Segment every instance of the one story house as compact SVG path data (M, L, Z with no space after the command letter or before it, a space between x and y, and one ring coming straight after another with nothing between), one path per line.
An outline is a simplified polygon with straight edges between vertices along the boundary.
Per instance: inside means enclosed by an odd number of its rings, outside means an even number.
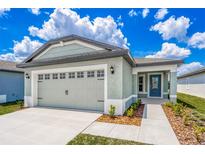
M205 67L202 68L195 71L190 72L180 76L178 76L178 83L177 88L178 86L178 92L184 93L196 96L205 98Z
M129 50L75 35L71 35L49 41L42 46L18 66L25 69L25 96L24 98L26 106L41 106L58 107L80 109L93 110L108 113L111 104L116 106L116 114L122 115L127 108L138 98L168 98L174 102L176 101L177 81L177 65L181 64L182 60L158 59L134 59L130 54Z
M0 61L0 103L10 102L18 100L23 100L24 98L24 73L23 69L17 68L16 65L18 63L5 61Z

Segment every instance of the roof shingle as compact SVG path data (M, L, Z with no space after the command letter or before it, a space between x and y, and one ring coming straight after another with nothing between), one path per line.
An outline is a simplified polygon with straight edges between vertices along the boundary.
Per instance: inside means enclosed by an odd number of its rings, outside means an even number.
M4 61L0 61L0 71L5 71L20 72L24 72L24 70L20 68L18 68L15 66L19 63L14 62Z

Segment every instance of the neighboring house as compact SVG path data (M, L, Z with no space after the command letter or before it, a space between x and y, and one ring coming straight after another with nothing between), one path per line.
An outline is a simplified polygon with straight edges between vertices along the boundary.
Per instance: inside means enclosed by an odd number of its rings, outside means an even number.
M127 107L128 108L137 98L169 98L173 101L176 102L177 79L176 72L178 63L179 64L183 62L180 60L158 59L135 59L130 55L129 50L110 45L74 35L69 36L53 40L47 42L18 66L25 69L25 96L24 98L26 106L38 106L60 107L91 110L101 111L107 114L111 104L116 105L116 114L122 115Z
M16 63L14 62L0 61L0 103L10 102L18 100L23 100L24 98L24 73L22 69L18 68L16 68Z
M188 94L193 95L200 97L201 97L205 98L205 67L200 69L196 71L195 71L179 76L178 79L177 91L179 92Z

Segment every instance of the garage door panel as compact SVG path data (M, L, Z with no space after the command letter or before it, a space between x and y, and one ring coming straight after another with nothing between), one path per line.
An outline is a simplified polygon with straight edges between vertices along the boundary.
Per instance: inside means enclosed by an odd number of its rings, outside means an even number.
M104 80L100 80L96 77L89 78L85 77L84 78L80 78L68 79L70 78L63 79L59 79L41 80L43 81L38 83L38 97L40 98L37 103L41 106L63 107L70 108L93 110L103 111L104 105ZM68 91L68 95L66 95L66 90Z

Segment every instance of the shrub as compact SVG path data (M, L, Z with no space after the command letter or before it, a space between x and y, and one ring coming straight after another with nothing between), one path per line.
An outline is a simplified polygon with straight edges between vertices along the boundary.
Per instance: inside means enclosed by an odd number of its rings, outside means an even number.
M110 105L109 114L111 117L114 117L116 108L114 105Z
M191 124L191 115L187 112L185 112L182 117L182 120L185 126L186 125L187 126Z
M142 103L141 99L138 99L137 102L139 105Z
M133 108L131 108L127 110L127 116L129 117L133 117L134 113L134 112Z
M137 103L133 103L131 107L134 109L132 110L136 110L138 106L138 104Z
M165 104L164 105L168 107L173 108L173 105L175 105L171 102L165 102Z
M199 142L203 142L205 139L201 136L203 136L203 133L205 133L205 127L203 126L199 126L195 124L193 127L196 138L198 141Z
M177 103L173 105L173 110L176 116L183 116L183 115L185 111L185 107L181 104Z

